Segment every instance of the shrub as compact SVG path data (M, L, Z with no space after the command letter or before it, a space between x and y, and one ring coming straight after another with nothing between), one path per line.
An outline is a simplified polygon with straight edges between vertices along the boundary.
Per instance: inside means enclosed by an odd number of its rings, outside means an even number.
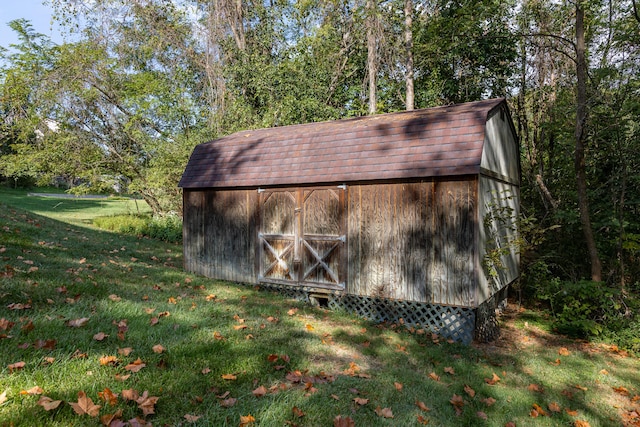
M175 215L169 215L161 217L154 217L147 215L117 215L115 216L102 217L94 219L94 224L99 228L119 233L146 237L160 240L172 243L182 243L182 222L179 216Z

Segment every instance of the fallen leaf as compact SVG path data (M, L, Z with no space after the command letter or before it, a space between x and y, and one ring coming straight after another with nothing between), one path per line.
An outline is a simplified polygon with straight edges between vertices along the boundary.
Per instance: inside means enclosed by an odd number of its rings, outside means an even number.
M84 391L78 391L78 402L69 402L69 404L74 410L78 415L88 415L92 417L97 417L101 406L99 405L95 405L91 398L87 397Z
M461 415L463 411L464 403L465 405L464 399L460 396L456 394L454 394L450 400L449 402L453 405L456 412L456 415Z
M4 391L4 392L0 394L0 406L6 402L8 400L7 395L7 390Z
M343 417L339 415L334 418L333 423L334 423L334 427L355 427L355 423L353 419L349 416Z
M298 309L299 308L290 308L292 309L288 310L287 314L290 316L292 316L297 313Z
M330 394L332 395L330 397L337 401L338 400L340 400L340 397L334 394Z
M118 354L126 357L127 356L132 352L133 352L133 349L129 347L125 348L118 348Z
M532 406L531 416L533 417L537 417L538 415L542 416L546 416L548 415L546 411L540 406L538 404L534 403ZM536 413L535 414L535 415L532 414Z
M222 341L225 340L224 336L217 331L214 331L213 335L214 337L214 339Z
M558 354L562 356L569 356L571 354L569 350L565 347L563 347L559 349Z
M563 412L560 406L557 402L552 402L548 404L548 407L549 411L557 413Z
M8 331L8 330L12 329L15 324L15 322L13 322L9 321L4 318L1 318L0 321L0 329L4 331Z
M26 333L31 331L35 329L35 327L32 321L30 319L28 322L21 327L21 331L25 332Z
M476 392L468 385L465 385L464 387L464 391L472 398L474 397Z
M402 383L394 382L394 385L397 391L402 391L403 387L403 384Z
M117 404L118 398L118 394L112 392L109 388L105 388L102 392L98 392L98 397L111 406L115 406Z
M574 422L574 426L577 427L590 427L590 425L587 421L581 420L577 420Z
M261 397L265 395L267 392L267 388L262 385L252 391L252 394L257 397Z
M233 374L224 374L220 377L225 380L230 380L232 381L237 379L237 376Z
M24 361L20 361L12 364L10 364L7 366L9 370L9 373L13 373L14 370L20 370L24 368L25 367L25 363Z
M104 356L100 357L99 361L100 365L104 366L109 365L113 365L117 364L117 360L116 356L110 355L108 356Z
M526 388L530 391L536 392L543 393L544 391L543 387L537 384L533 384L533 383Z
M120 302L122 298L114 294L112 294L108 297L111 301L116 302Z
M246 427L246 426L255 422L255 418L250 414L249 414L245 416L240 416L240 423L239 427Z
M138 408L142 410L144 415L149 415L155 413L155 405L159 399L159 397L153 396L149 396L148 392L146 389L143 393L143 395L136 399L136 403L138 404Z
M247 328L248 326L244 324L240 324L238 325L234 325L233 328L235 330L242 330Z
M366 405L369 401L369 399L357 397L353 399L356 404L361 405L359 406Z
M59 407L62 402L62 400L54 400L46 396L41 396L38 401L37 404L43 407L46 411L50 411L55 409Z
M309 324L306 324L305 327L308 331L313 331L315 329L313 325Z
M576 410L572 410L568 408L566 408L565 411L568 415L574 417L578 416L578 411Z
M201 373L204 375L209 374L211 371L211 369L207 367L203 369L202 369Z
M38 395L44 393L44 391L41 387L37 386L35 386L28 390L22 391L21 390L21 394L36 395Z
M515 422L511 421L509 423L508 421L505 425L505 427L516 427L516 426Z
M492 397L487 397L489 398L482 399L480 400L484 403L489 407L496 403L496 399L495 399Z
M123 427L127 425L127 424L121 421L122 413L124 412L120 409L112 414L105 414L100 417L100 421L102 425L110 427Z
M488 418L487 414L481 411L476 412L476 414L480 419L487 420Z
M435 381L440 381L440 377L434 372L432 372L428 375L429 377L430 378Z
M88 318L80 318L78 319L69 320L66 324L68 325L66 326L77 328L84 326L90 319Z
M200 419L201 417L202 416L198 416L189 414L185 414L184 417L187 422L193 423Z
M426 404L421 401L416 400L415 402L416 406L423 411L428 412L430 411L430 408L426 406Z
M450 367L445 367L444 370L445 373L449 373L451 375L455 375L455 371L454 368Z
M305 416L306 414L301 410L297 407L295 405L292 409L292 411L293 415L299 418L301 418Z
M99 332L93 336L93 339L97 341L102 341L109 336L103 332Z
M164 352L165 350L165 349L161 344L157 344L152 347L153 352L159 354Z
M236 404L237 400L236 398L229 398L222 400L220 403L221 406L226 408L234 406Z
M621 386L617 387L613 387L613 390L617 393L625 396L629 396L630 394L627 388L623 387L624 386Z
M500 381L500 377L493 373L492 378L485 378L485 382L490 385L494 385L498 383Z
M138 372L146 366L146 364L139 358L133 362L127 365L126 365L124 369L134 373Z
M375 409L375 413L379 416L385 418L394 418L393 414L391 409L387 407L388 408L382 408L379 406Z

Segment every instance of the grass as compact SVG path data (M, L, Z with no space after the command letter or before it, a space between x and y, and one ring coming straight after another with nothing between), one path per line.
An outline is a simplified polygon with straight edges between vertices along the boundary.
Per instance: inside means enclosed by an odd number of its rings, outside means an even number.
M502 320L503 339L495 343L465 346L397 325L376 325L346 314L308 306L251 287L210 280L183 272L181 246L106 232L87 226L89 217L116 214L116 205L90 201L62 211L50 201L1 190L0 213L0 426L45 426L100 425L100 417L122 410L119 420L145 419L155 425L237 426L251 414L257 426L331 426L336 416L351 417L357 426L406 426L424 423L437 426L503 426L507 424L548 426L567 425L616 426L632 424L640 393L638 378L639 360L611 347L570 340L550 333L542 316L513 308ZM69 403L77 402L80 390L100 407L98 417L77 414ZM122 398L129 389L159 398L146 417L137 403ZM50 412L37 403L43 395L63 402ZM119 396L112 406L99 397L108 389ZM532 418L533 405L539 405L547 414ZM375 411L390 408L394 418L384 418ZM69 327L70 320L89 319L79 327ZM130 370L138 359L146 365L135 373ZM460 415L456 414L454 395L460 396ZM431 411L422 411L415 402L423 402ZM100 363L104 356L112 356L113 363ZM100 332L108 336L101 340L95 338Z
M9 189L5 187L0 187L0 201L9 205L16 206L36 214L63 221L70 224L81 226L90 226L96 218L121 214L147 214L152 212L143 201L133 199L119 198L90 199L70 196L55 188L29 190L19 189ZM41 193L53 194L60 193L60 198L29 195Z

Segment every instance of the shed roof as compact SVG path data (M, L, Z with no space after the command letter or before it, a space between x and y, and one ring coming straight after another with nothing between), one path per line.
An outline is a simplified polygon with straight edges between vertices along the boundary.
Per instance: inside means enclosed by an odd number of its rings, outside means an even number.
M238 132L197 146L192 154L179 184L183 188L221 188L316 184L395 179L413 179L427 177L479 174L487 120L493 110L506 102L503 98L447 106L340 120Z

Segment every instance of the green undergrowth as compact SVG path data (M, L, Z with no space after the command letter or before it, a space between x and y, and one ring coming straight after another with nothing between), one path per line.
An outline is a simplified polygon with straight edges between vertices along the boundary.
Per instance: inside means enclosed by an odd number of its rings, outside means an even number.
M344 313L310 306L252 287L211 280L182 271L182 249L179 245L80 226L0 204L0 426L100 426L100 417L110 414L131 425L136 418L160 426L237 426L253 417L255 426L332 426L337 416L352 418L356 426L404 426L419 425L456 426L502 426L506 424L547 426L572 425L581 420L592 426L620 426L637 408L639 360L609 346L598 346L552 334L540 327L545 319L525 310L503 321L503 338L496 343L467 346L441 339L427 331L388 324L377 325ZM78 402L80 392L100 407L91 415L79 415L71 404ZM150 407L124 398L132 391L156 399ZM42 402L43 395L61 404L49 411ZM109 402L103 399L107 389L118 396Z
M148 237L172 243L182 243L182 220L176 215L169 215L161 217L156 217L149 215L136 215L127 214L94 218L93 224L102 229L130 235Z

